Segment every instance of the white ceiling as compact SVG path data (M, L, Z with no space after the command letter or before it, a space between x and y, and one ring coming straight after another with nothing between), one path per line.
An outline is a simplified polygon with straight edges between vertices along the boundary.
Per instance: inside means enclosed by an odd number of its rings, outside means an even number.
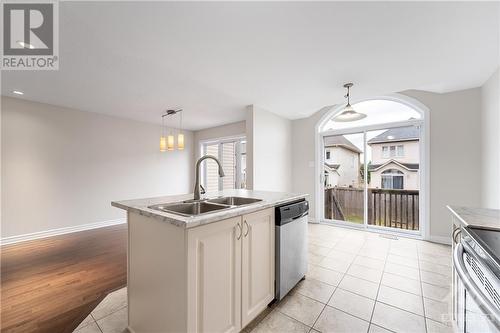
M182 3L152 2L60 2L60 71L7 71L2 73L2 94L10 96L13 89L24 90L26 99L151 122L159 122L161 111L171 107L184 107L184 124L187 129L199 129L242 120L246 104L255 104L288 118L295 119L310 115L324 106L342 102L344 93L342 84L350 80L355 83L352 93L354 98L409 89L418 89L443 92L480 86L499 66L499 3L373 2L368 3L354 2L273 2Z

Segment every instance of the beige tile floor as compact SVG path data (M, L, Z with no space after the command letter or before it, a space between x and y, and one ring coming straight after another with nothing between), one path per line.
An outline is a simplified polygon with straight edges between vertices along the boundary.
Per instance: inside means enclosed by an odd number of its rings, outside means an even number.
M432 333L443 332L452 332L450 320L451 247L407 238L390 239L375 233L342 228L327 225L309 224L309 270L306 278L287 296L254 323L252 332L347 332L351 333L416 332ZM109 295L80 326L75 332L82 333L119 333L126 332L126 290L124 289Z

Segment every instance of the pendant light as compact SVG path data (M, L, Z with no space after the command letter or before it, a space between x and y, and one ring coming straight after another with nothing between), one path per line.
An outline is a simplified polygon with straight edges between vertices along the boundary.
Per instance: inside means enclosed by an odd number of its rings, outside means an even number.
M162 116L162 133L160 139L160 152L171 151L175 150L175 139L174 132L172 128L168 128L168 135L165 135L167 131L166 131L164 118L168 116L179 114L180 118L179 127L179 132L177 136L177 149L183 150L185 146L184 139L184 135L182 129L182 109L173 110L169 108Z
M173 151L174 149L174 136L171 131L167 137L167 150L169 151Z
M179 131L177 141L177 149L180 150L184 150L184 135L182 129L182 112L177 112L179 113L180 121Z
M165 135L164 117L162 115L162 123L160 141L160 152L165 152L167 149L167 139Z
M365 114L356 112L352 106L350 104L350 89L353 85L353 83L347 83L343 85L345 86L343 87L347 89L347 93L345 96L347 99L347 103L342 112L338 115L333 118L333 121L338 122L347 122L356 121L364 118L368 115Z

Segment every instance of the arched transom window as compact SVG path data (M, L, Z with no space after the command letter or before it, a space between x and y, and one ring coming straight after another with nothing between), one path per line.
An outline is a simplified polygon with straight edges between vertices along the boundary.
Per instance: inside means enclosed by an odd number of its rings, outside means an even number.
M381 183L381 187L384 189L403 189L404 187L404 174L402 171L395 169L389 169L382 172Z

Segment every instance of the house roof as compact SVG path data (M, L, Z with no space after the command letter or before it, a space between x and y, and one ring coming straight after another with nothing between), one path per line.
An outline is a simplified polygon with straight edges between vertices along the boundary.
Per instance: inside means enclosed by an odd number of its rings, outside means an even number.
M382 164L374 164L370 165L369 170L370 171L376 171L392 163L393 163L402 167L410 171L415 171L419 170L419 163L402 163L392 159Z
M405 127L393 128L385 131L372 139L368 140L368 144L389 142L406 141L419 140L420 135L419 130L416 126L407 126Z
M350 141L342 135L336 135L334 136L328 136L324 137L324 143L325 147L342 147L357 153L363 152Z

